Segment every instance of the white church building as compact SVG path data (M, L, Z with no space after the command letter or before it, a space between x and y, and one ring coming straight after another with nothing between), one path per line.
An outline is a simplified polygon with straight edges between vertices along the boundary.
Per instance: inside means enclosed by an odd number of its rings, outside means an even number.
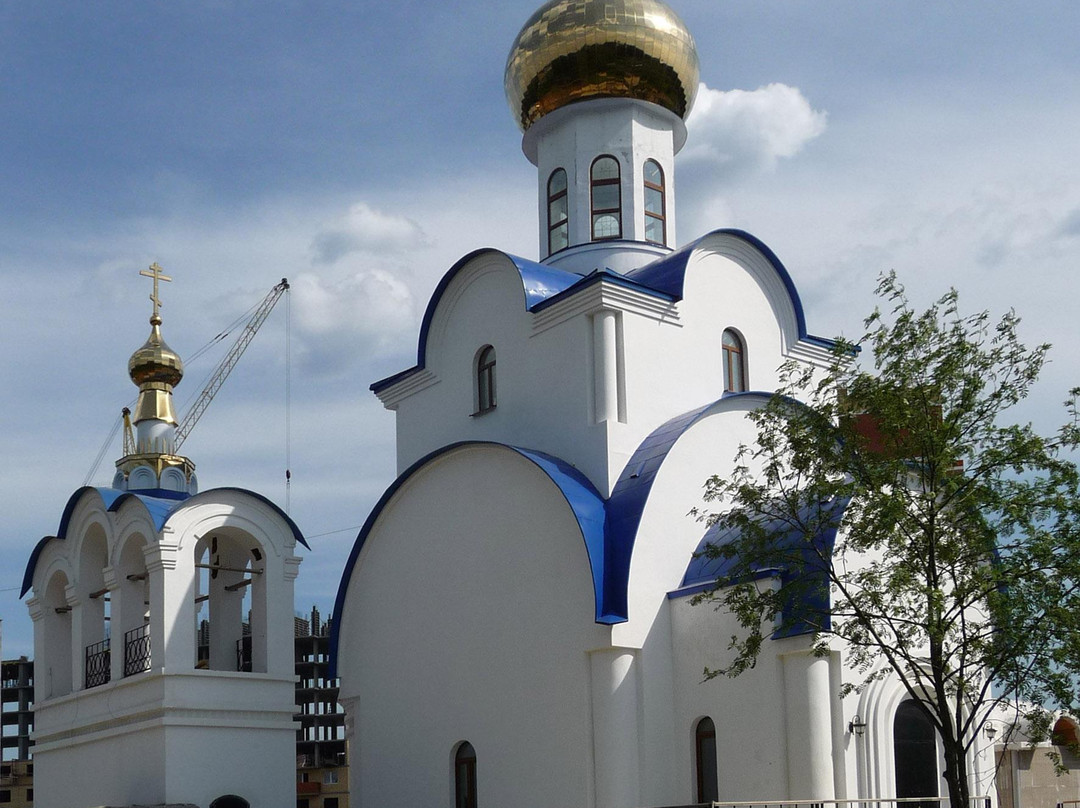
M698 554L707 539L704 525L690 517L707 478L731 468L738 446L756 438L746 413L769 398L783 362L825 363L833 343L811 334L792 276L769 247L745 231L717 229L678 248L675 161L698 84L696 45L681 20L659 0L550 0L527 20L508 56L505 90L523 132L522 152L537 168L540 263L490 249L473 252L448 269L422 317L416 365L371 386L384 405L396 413L398 475L368 516L344 569L334 611L332 647L346 710L354 806L566 806L627 808L728 800L820 800L946 794L936 739L895 679L886 678L842 700L838 694L852 676L839 646L827 658L813 655L808 633L771 637L755 669L738 678L703 681L703 670L721 663L737 625L732 615L690 602L692 595L714 585L717 569ZM974 795L992 791L992 753L981 749L970 759ZM896 765L894 737L915 744L914 763Z
M719 570L700 550L713 536L688 513L701 503L704 480L731 469L738 446L756 438L746 414L768 399L784 361L824 365L834 344L810 333L794 280L774 252L748 232L722 228L678 246L675 163L698 85L698 58L689 30L661 0L549 0L523 26L506 62L506 90L527 157L537 168L540 262L485 248L462 257L439 281L422 319L415 365L371 386L397 418L397 476L367 517L344 568L333 611L331 651L346 715L352 808L630 808L730 800L823 801L945 793L937 740L896 680L886 677L842 699L839 693L853 675L838 644L827 657L812 654L810 633L773 634L754 669L739 677L703 680L703 670L722 664L737 623L731 615L690 601L715 584ZM162 338L157 281L166 279L155 264L151 335L128 363L140 396L112 487L81 488L69 499L56 534L34 548L23 580L35 633L35 803L40 808L179 803L208 808L291 808L295 800L293 592L303 535L287 515L259 494L230 487L199 492L192 461L178 453L172 395L183 364ZM992 752L977 748L969 761L975 794L992 792ZM897 738L915 750L897 764Z

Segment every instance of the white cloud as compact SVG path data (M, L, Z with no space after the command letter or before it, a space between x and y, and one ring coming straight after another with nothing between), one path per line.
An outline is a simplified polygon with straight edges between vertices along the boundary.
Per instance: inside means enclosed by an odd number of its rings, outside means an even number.
M726 171L743 172L749 169L772 169L778 159L793 157L805 144L825 132L827 112L814 110L798 88L779 83L772 83L752 91L738 90L723 91L712 89L701 83L694 108L687 122L689 132L687 146L682 155L683 159L713 163Z
M427 237L418 224L406 217L382 212L362 201L353 204L345 215L323 227L315 236L312 243L316 263L333 264L346 255L357 252L398 252L426 245Z
M376 268L360 268L339 279L332 279L310 272L301 273L292 283L293 311L300 341L301 360L310 367L332 372L346 368L358 357L368 362L374 357L394 353L405 353L416 324L414 295L402 279L389 271Z

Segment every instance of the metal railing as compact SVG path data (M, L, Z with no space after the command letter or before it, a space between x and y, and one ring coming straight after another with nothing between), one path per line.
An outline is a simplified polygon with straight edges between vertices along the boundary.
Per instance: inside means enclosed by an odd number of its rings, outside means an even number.
M99 642L88 645L85 650L85 688L90 688L106 684L111 680L111 664L110 639L107 638Z
M236 642L237 665L236 670L242 672L252 672L252 639L250 635L246 635Z
M150 629L149 624L145 624L124 633L124 670L123 674L125 677L149 670L150 666Z
M902 808L948 808L950 802L948 797L926 797L892 798L880 798L849 799L835 800L789 800L767 801L719 801L663 806L662 808L844 808L887 808L892 805ZM991 798L987 794L970 797L969 808L991 808ZM1075 805L1080 805L1080 800L1058 803L1058 808L1068 808Z

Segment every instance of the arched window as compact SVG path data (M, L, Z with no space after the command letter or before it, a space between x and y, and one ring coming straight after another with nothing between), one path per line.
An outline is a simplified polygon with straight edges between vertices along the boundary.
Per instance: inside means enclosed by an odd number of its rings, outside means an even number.
M194 546L194 561L199 574L193 593L195 611L194 632L195 646L194 662L197 669L266 673L268 669L267 626L267 585L263 550L249 533L230 528L219 528L202 537Z
M476 391L477 395L476 414L488 412L496 407L496 378L495 374L496 356L495 349L488 344L479 353L476 365Z
M747 389L746 357L743 342L737 333L731 329L725 329L722 336L722 346L724 385L724 392L741 392Z
M1051 740L1054 745L1076 747L1080 742L1080 734L1078 731L1076 723L1067 717L1062 716L1058 718L1053 727L1051 733Z
M548 254L552 254L568 247L568 210L567 177L564 169L558 168L551 175L548 182Z
M665 192L663 172L659 164L653 160L647 160L644 166L645 236L646 241L666 246Z
M473 746L465 740L459 746L455 755L454 766L454 780L455 808L477 808L476 755Z
M938 758L935 729L930 719L916 701L909 699L901 702L894 719L893 731L896 795L902 798L939 796ZM929 808L937 803L912 803L910 808Z
M704 717L697 724L695 731L696 801L700 803L710 802L718 800L717 759L716 748L716 735L714 722L708 717Z
M619 165L616 159L610 156L601 156L595 159L591 168L591 223L593 240L616 239L622 237L621 222L621 194Z

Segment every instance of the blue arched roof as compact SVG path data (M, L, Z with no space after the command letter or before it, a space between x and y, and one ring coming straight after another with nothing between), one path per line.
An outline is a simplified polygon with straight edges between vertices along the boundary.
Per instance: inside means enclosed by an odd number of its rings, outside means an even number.
M680 437L718 404L735 399L756 399L765 402L771 397L769 392L726 393L718 400L671 419L656 429L641 442L622 471L607 502L606 549L605 590L610 600L604 605L610 613L621 618L618 622L628 620L628 584L633 550L640 522L655 479L668 454Z
M668 300L682 300L686 268L691 254L708 239L722 234L744 241L762 254L771 265L784 286L795 312L799 339L824 347L834 347L835 341L808 334L803 307L792 278L781 261L765 243L748 232L738 229L726 228L713 231L675 251L635 270L621 274L605 268L583 275L542 264L491 248L482 248L469 253L460 259L445 273L431 296L422 321L418 340L417 363L412 367L371 384L370 389L376 393L417 372L426 366L426 352L429 330L435 312L444 292L455 277L470 261L482 255L497 255L506 258L517 270L521 279L526 311L537 311L602 279Z
M469 253L454 264L441 279L430 299L422 320L418 342L417 361L415 366L373 383L369 388L376 393L426 366L426 353L429 329L437 307L446 289L459 272L472 260L482 255L497 255L506 258L519 273L523 290L525 311L537 311L568 294L572 294L602 279L641 290L660 297L670 299L665 292L651 289L637 281L607 269L598 270L585 275L542 264L491 248L483 248Z
M828 348L835 347L835 341L808 334L806 326L804 309L794 283L787 269L776 255L763 241L742 229L724 228L715 230L688 244L670 254L626 274L628 278L659 291L667 293L678 300L682 299L686 268L690 257L706 240L722 234L745 242L762 254L771 265L784 286L795 312L799 339Z
M588 554L594 586L596 623L611 625L628 620L628 588L631 559L640 521L656 476L667 455L680 437L719 403L737 399L768 400L771 394L760 392L725 393L721 399L669 420L644 439L622 471L610 498L605 501L586 477L572 465L545 453L497 443L468 441L451 444L425 456L404 471L384 493L363 525L347 561L335 602L331 634L331 663L336 671L338 632L348 584L363 545L383 509L396 492L410 477L433 459L462 446L500 446L516 452L536 463L562 491L580 526Z
M273 502L260 494L240 488L226 487L208 490L195 495L161 489L142 490L133 492L110 488L85 486L75 491L69 499L62 514L56 536L46 536L37 543L31 553L24 574L20 597L25 596L32 586L34 570L41 553L48 542L54 540L66 540L69 523L78 502L86 493L93 492L99 496L107 511L116 512L128 501L133 499L143 504L153 522L156 531L161 531L172 515L183 505L192 500L208 496L216 492L236 492L250 496L270 506L289 526L297 542L310 549L300 530L293 520Z
M582 279L582 275L547 266L512 255L493 248L482 248L471 252L460 259L446 272L437 285L430 299L422 320L418 342L417 361L415 366L373 383L369 388L376 392L425 367L428 334L435 311L446 289L459 272L474 259L483 255L495 255L502 256L510 261L520 274L524 295L526 309L530 309L546 299L565 290Z
M588 479L572 465L545 453L499 443L479 441L464 441L451 444L420 458L401 474L386 490L368 516L358 535L345 565L335 601L330 635L331 677L336 676L340 631L346 595L353 571L366 540L386 505L405 482L434 459L463 447L490 446L508 449L531 461L544 472L561 491L581 530L592 572L598 622L604 622L600 607L604 600L604 541L605 511L603 498Z
M733 583L742 578L779 576L783 587L798 581L800 585L792 590L784 609L784 625L773 637L784 637L830 629L831 625L828 569L823 560L831 558L838 528L851 498L840 499L804 505L795 519L761 520L762 527L772 539L770 550L777 555L767 563L745 565L739 558L716 553L716 549L731 545L739 536L738 528L713 525L706 530L691 559L678 590L669 593L669 598L683 597L714 589L720 583ZM818 526L815 536L809 537L802 530L792 528L792 523ZM800 621L800 615L809 619Z

